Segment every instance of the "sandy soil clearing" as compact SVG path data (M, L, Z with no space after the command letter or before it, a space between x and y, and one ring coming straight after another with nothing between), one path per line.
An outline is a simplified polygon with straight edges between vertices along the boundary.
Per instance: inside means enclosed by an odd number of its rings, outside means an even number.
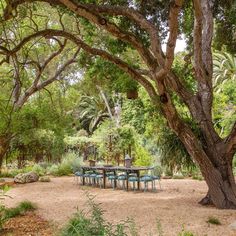
M36 213L59 227L65 224L72 215L79 209L85 209L85 204L86 200L85 191L97 196L95 201L101 203L101 207L105 210L105 217L112 222L116 222L127 217L133 217L141 235L157 235L156 230L157 221L158 219L161 223L164 236L176 236L181 230L183 226L187 230L192 232L199 236L232 236L236 235L236 231L232 231L229 227L230 224L236 221L236 210L219 210L212 207L206 207L200 206L197 202L206 194L207 188L204 181L191 180L187 179L181 180L162 180L162 190L156 193L146 192L127 192L122 190L102 189L84 186L80 186L75 184L73 177L63 177L59 178L52 178L52 182L46 183L39 182L23 185L18 185L9 191L8 195L12 197L5 200L5 204L10 207L17 205L20 201L29 200L37 204L39 208ZM219 219L222 225L210 225L206 222L209 216L213 216Z

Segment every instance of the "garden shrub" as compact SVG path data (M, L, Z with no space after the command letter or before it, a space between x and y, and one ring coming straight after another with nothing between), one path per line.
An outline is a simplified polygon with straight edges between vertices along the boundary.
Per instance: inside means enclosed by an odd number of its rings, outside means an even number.
M175 179L184 179L184 176L181 174L175 174L175 176L174 174L172 178Z
M78 154L75 152L69 152L64 155L61 163L50 166L47 171L47 174L50 174L56 176L60 176L69 175L75 172L80 169L81 165L83 165L83 161L82 157L78 157Z
M47 174L55 175L56 177L58 170L58 165L57 164L53 164L52 166L47 169Z
M40 176L42 176L46 174L46 169L44 169L40 164L36 164L32 167L32 171L36 173Z
M129 235L134 236L138 235L134 224L132 220L127 219L127 220L120 223L114 225L106 221L103 216L103 212L99 204L94 203L93 198L88 194L88 204L90 209L87 213L83 211L77 212L71 220L70 220L68 225L62 230L61 236L127 236Z
M14 169L16 168L10 169L6 169L1 172L0 177L10 178L14 178L17 175L21 173L27 173L32 171L33 167L34 166L28 166L26 167L25 167L21 169Z
M10 170L6 170L2 171L0 176L2 177L9 178L14 178L17 174L22 173L20 169L14 169Z

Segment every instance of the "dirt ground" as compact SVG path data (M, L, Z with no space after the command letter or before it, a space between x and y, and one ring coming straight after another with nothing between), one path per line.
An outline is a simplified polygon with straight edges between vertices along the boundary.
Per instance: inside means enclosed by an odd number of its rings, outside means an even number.
M230 224L236 221L236 210L219 210L212 207L206 207L200 206L197 202L206 194L207 188L204 181L200 181L187 179L181 180L162 180L162 190L155 193L149 192L135 192L131 191L127 192L122 190L103 189L76 185L72 177L63 177L59 178L52 178L50 183L44 183L40 182L23 185L18 185L10 190L8 193L12 198L7 198L4 203L9 207L17 205L20 201L29 200L37 204L39 209L36 212L39 216L48 221L54 226L59 228L63 226L73 214L79 209L85 209L86 195L86 191L96 196L95 201L101 203L101 207L105 210L105 218L114 223L131 216L135 221L141 236L152 235L158 235L156 229L158 220L160 222L164 236L176 236L183 228L194 233L199 236L236 236L236 231L232 231L229 227ZM212 225L205 222L212 216L218 218L222 225Z

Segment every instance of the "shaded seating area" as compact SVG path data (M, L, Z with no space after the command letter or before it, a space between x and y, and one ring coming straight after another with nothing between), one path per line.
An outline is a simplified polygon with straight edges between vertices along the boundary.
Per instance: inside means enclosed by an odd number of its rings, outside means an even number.
M75 176L77 179L77 183L81 182L81 185L85 185L96 186L102 188L106 188L110 187L114 189L112 190L118 189L122 189L128 191L130 188L134 191L138 190L142 190L145 192L149 190L157 191L156 182L160 183L159 184L159 189L161 189L160 176L155 175L155 167L133 167L111 166L82 166L80 171L75 172Z

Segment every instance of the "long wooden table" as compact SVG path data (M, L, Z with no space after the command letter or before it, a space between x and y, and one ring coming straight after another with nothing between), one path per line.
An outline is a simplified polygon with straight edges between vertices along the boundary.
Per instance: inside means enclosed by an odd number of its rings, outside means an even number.
M103 188L106 188L106 177L107 177L106 173L109 172L113 172L117 177L117 172L125 172L127 176L126 181L126 189L128 192L129 180L128 182L129 174L133 173L137 174L138 180L138 191L140 188L140 180L139 182L140 176L140 171L144 171L151 170L154 168L152 167L130 167L130 168L119 166L114 166L110 167L106 166L92 166L94 167L88 166L81 166L83 175L87 172L85 171L101 171L103 175ZM85 177L83 177L83 179L82 184L85 185ZM114 181L115 186L116 188L117 183L116 178Z

